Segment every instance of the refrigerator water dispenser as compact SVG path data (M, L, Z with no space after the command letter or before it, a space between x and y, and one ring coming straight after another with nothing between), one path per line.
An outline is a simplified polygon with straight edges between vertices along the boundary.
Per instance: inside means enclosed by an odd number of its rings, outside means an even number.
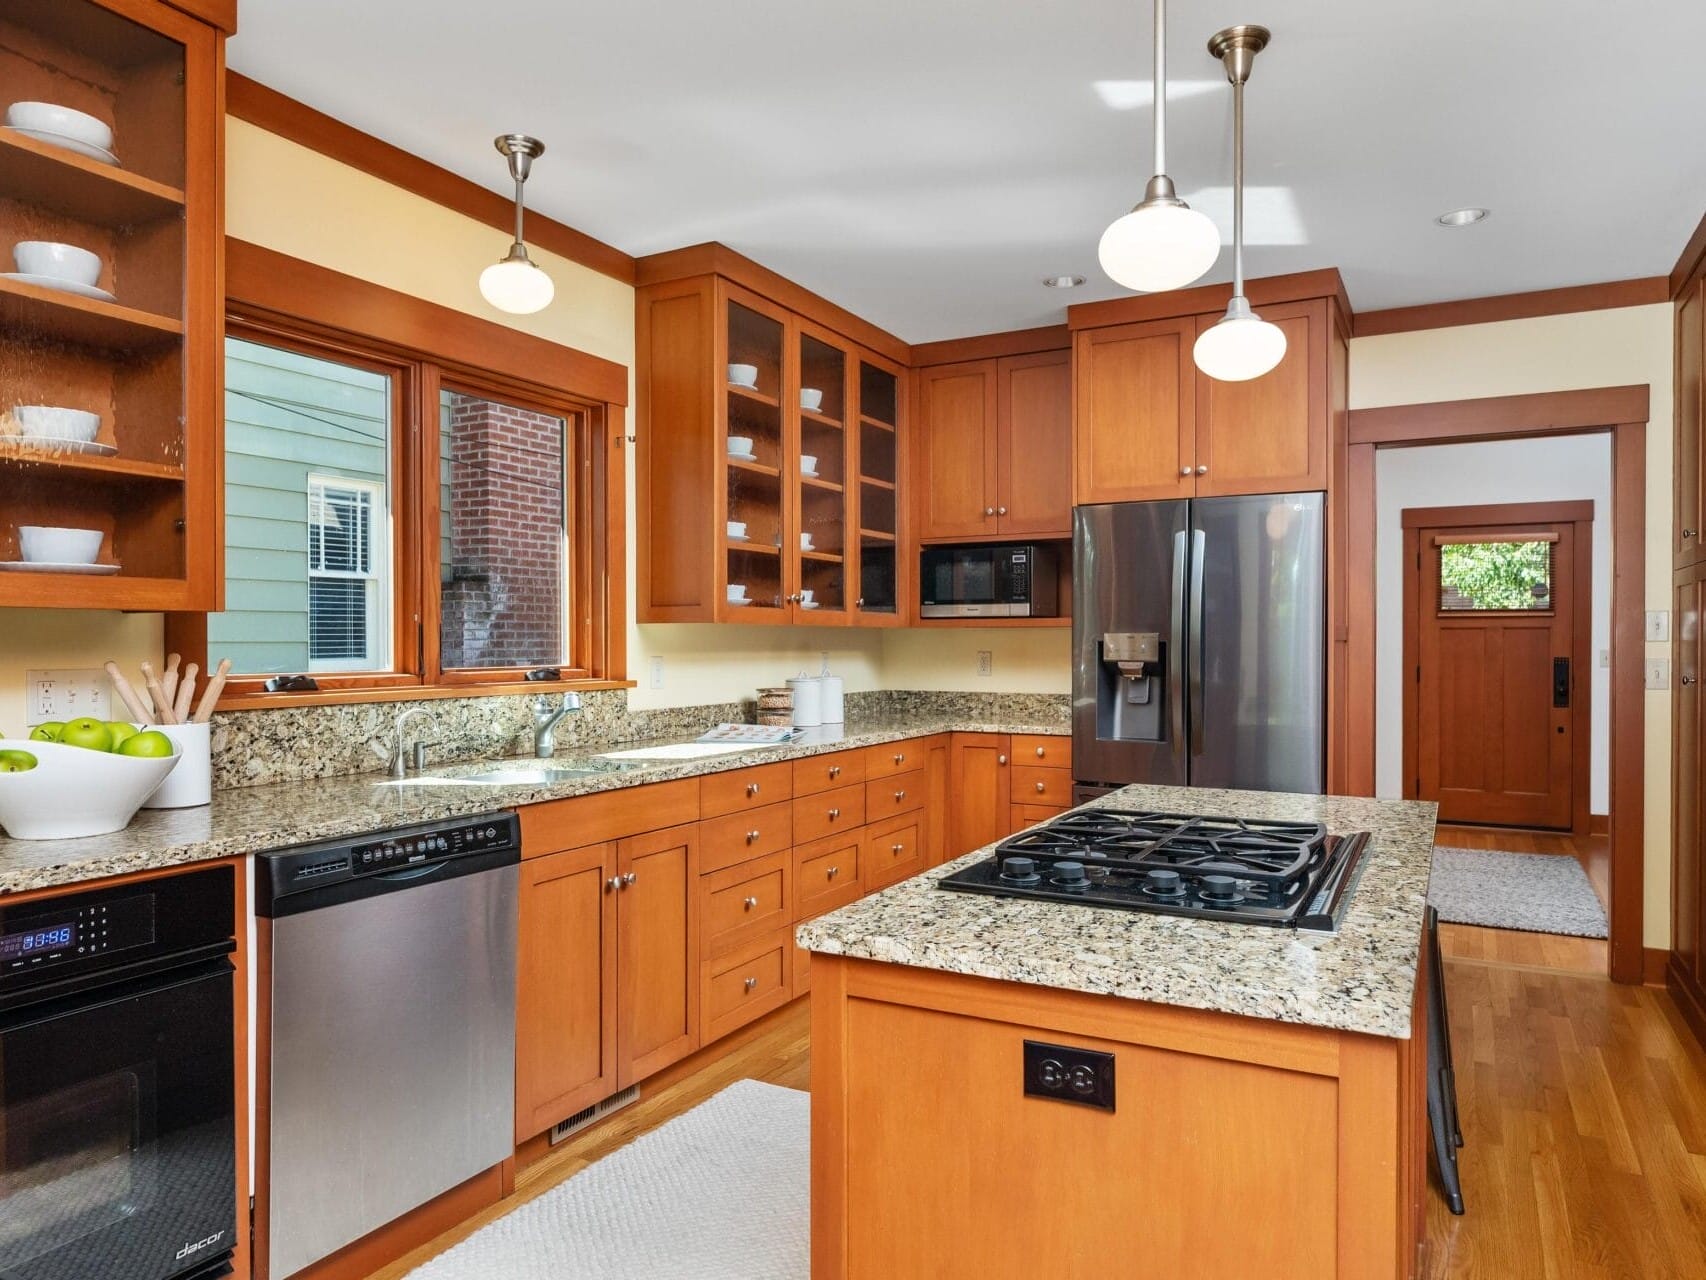
M1100 647L1102 680L1098 695L1099 737L1106 739L1159 742L1165 739L1166 727L1163 709L1166 673L1163 661L1163 645L1157 632L1104 633Z

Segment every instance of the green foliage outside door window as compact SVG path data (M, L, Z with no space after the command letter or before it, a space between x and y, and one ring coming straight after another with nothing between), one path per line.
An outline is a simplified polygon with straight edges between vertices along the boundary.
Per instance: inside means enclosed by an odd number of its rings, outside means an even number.
M1440 609L1445 610L1525 610L1549 610L1552 606L1552 541L1508 541L1496 542L1449 543L1440 546Z

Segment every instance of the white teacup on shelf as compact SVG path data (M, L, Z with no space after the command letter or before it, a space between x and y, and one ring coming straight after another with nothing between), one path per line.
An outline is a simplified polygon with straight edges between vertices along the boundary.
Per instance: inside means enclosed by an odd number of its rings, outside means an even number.
M815 602L814 597L816 592L812 589L802 589L800 596L801 603L809 607L815 607Z
M747 522L730 520L726 522L726 533L729 538L743 540L747 538Z
M67 243L42 241L20 241L14 245L13 254L18 271L23 274L62 280L81 286L92 287L98 283L102 264L99 255Z
M756 389L758 369L756 365L741 363L729 363L727 367L727 380L732 385L748 389Z
M800 408L812 412L816 412L820 410L822 404L824 393L822 389L802 387L800 391Z
M727 598L730 603L745 602L747 594L747 588L745 584L739 583L728 583L727 588Z
M93 564L97 561L104 536L101 530L57 527L19 526L19 540L22 559L27 562L59 564Z
M727 439L727 449L730 457L749 458L753 455L754 438L730 435Z
M87 442L94 440L100 424L100 417L96 413L63 407L36 405L20 405L13 408L13 415L26 439L38 439Z
M800 459L801 473L809 477L816 477L818 459L816 455L808 455L802 454Z
M814 549L813 540L813 535L809 532L802 532L800 535L800 546L802 550L810 551Z

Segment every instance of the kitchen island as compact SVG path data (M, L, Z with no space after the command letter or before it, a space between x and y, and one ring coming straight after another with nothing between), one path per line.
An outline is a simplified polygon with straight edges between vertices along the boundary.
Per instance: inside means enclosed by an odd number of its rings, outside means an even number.
M1334 833L1369 832L1362 873L1337 934L940 891L939 878L990 856L985 849L800 926L797 941L813 952L813 1277L936 1277L1401 1278L1418 1272L1426 1181L1422 934L1435 819L1432 803L1131 786L1095 802L1102 809L1318 821Z

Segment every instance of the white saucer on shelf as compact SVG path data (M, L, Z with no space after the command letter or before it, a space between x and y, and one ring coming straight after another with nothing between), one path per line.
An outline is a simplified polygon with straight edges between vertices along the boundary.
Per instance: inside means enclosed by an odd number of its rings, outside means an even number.
M6 441L46 451L101 456L115 456L118 451L115 445L94 441L84 441L63 437L18 435L0 437L0 441Z
M741 598L739 599L728 599L727 604L732 607L744 607L754 603L753 598Z
M758 459L756 453L738 453L730 452L727 456L732 460L737 460L747 462L756 462Z
M0 273L1 278L40 287L66 292L79 296L107 302L115 302L116 298L112 293L100 288L60 277L15 273Z
M803 609L815 609L821 607L820 602L812 601L800 601L798 606Z
M63 563L28 561L0 562L0 570L40 573L56 573L98 575L107 575L119 573L121 566L113 564L87 563Z
M757 382L755 381L749 383L745 382L731 381L727 384L732 388L751 390L757 390Z
M803 470L801 472L802 477L809 478L821 478L818 472L814 470L809 471Z
M119 161L112 152L84 141L51 131L25 128L9 124L12 131L42 142L57 146L89 159L112 166L119 166Z

